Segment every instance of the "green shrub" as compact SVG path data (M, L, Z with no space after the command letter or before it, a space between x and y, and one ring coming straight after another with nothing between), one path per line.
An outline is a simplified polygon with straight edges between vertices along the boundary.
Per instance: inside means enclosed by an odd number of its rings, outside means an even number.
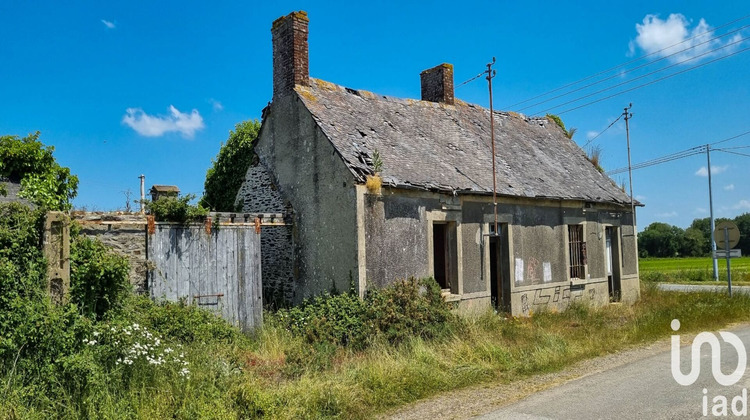
M377 330L381 333L392 343L398 343L410 337L432 338L440 336L449 331L450 322L454 317L450 310L450 306L442 299L440 287L433 278L416 279L412 277L407 280L399 281L383 289L371 291L366 298L368 311L367 318L373 322Z
M84 315L101 319L106 312L121 305L123 300L132 288L129 281L129 262L126 258L109 249L98 240L85 237L77 237L72 241L70 250L71 260L71 285L70 289L71 301L77 304Z
M185 223L203 218L208 214L208 210L198 205L193 205L189 202L196 198L194 194L188 194L180 198L168 196L162 197L155 201L147 203L147 208L150 214L153 215L156 221L161 221Z
M0 362L5 365L18 355L22 346L28 347L27 341L36 339L28 323L32 320L38 321L37 312L45 309L42 303L46 272L46 263L40 249L41 233L44 217L42 212L32 210L26 206L16 203L0 203Z
M307 339L310 343L325 342L335 345L348 346L355 348L363 348L375 331L373 323L368 319L366 304L356 295L348 293L347 294L333 295L327 294L305 301L302 305L278 311L276 316L280 322L294 333Z
M115 316L120 319L138 323L167 338L183 344L189 344L195 342L230 341L241 341L247 339L242 333L223 319L194 305L187 305L184 301L174 302L156 302L145 296L136 296L132 295L123 309Z
M77 194L78 178L70 173L69 168L60 166L53 156L54 146L46 146L38 140L40 133L36 132L20 139L18 136L0 136L0 177L6 177L16 182L21 182L21 191L18 196L26 198L37 205L52 210L68 210L72 207L71 201Z
M385 288L370 290L363 300L352 293L337 295L328 294L311 299L296 307L280 310L276 314L276 320L296 335L304 337L309 343L326 343L358 349L366 348L375 338L383 337L395 345L410 337L433 338L449 332L451 321L455 319L448 304L443 300L439 286L433 279L411 279L399 281Z

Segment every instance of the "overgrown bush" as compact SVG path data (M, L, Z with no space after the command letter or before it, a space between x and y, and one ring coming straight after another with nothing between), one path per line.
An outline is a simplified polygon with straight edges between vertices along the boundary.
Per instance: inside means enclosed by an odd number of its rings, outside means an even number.
M450 306L442 299L440 287L434 279L430 278L416 279L412 277L407 280L397 282L387 288L371 290L366 299L367 316L374 324L375 328L387 338L391 343L398 343L410 337L435 338L449 332L450 322L454 317L450 310Z
M41 239L41 226L43 222L43 214L18 203L0 203L0 359L4 364L17 355L19 349L26 341L24 325L38 308L37 302L42 301L42 292L46 271L46 265L40 249Z
M440 289L434 279L411 279L399 281L383 289L372 289L362 300L352 293L337 295L324 295L306 301L300 306L277 311L276 318L279 322L295 334L303 337L312 343L327 343L359 349L366 347L375 339L382 337L395 345L411 337L432 338L440 336L448 332L454 317L449 306L442 298Z
M208 214L208 210L199 205L193 205L189 203L196 198L194 194L188 194L182 197L162 197L155 201L147 203L147 208L150 214L153 215L156 221L165 221L170 222L185 223L198 220L204 217Z
M77 194L78 178L70 172L69 168L63 167L57 163L53 155L54 146L46 146L38 140L40 133L36 132L20 139L18 136L0 136L0 177L6 177L15 182L20 182L22 187L19 195L28 199L35 204L50 210L68 210L72 207L71 201Z
M196 342L209 342L218 340L225 341L231 340L240 341L246 338L239 330L212 313L192 305L187 305L184 301L174 302L155 302L148 297L131 295L123 310L116 316L120 318L136 322L164 336L183 344L188 344Z
M334 345L349 346L353 348L364 348L376 331L374 323L369 318L367 303L352 293L336 295L325 294L306 301L301 305L287 309L277 311L277 319L294 333L303 337L311 343L326 342Z
M70 292L72 302L76 303L84 315L100 320L108 310L119 307L132 288L129 281L129 262L126 258L109 249L103 244L99 240L85 237L76 237L72 242L70 247L71 263L71 283Z

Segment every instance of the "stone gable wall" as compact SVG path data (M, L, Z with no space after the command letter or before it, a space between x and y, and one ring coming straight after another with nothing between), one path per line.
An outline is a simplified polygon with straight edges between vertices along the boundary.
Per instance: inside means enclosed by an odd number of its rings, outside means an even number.
M136 291L141 293L147 291L147 274L148 268L146 248L147 244L146 223L146 216L136 213L114 212L72 212L72 219L80 224L80 235L96 238L119 254L127 257L130 264L130 271L129 278Z

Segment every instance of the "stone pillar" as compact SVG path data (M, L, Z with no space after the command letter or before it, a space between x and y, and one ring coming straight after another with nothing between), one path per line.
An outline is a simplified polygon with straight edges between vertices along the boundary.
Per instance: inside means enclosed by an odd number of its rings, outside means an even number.
M46 216L43 240L43 252L48 264L47 277L47 291L53 303L58 305L67 302L69 298L70 278L70 220L66 214L61 212L48 212Z

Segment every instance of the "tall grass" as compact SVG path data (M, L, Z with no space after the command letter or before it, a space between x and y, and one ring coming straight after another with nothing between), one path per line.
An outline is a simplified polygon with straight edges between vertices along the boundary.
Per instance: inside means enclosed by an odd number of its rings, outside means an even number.
M511 381L541 372L554 371L577 361L668 336L672 318L681 320L681 332L713 330L730 323L750 320L750 297L700 293L683 294L663 292L644 284L641 300L633 306L613 305L597 309L575 303L562 313L540 312L529 318L508 318L489 311L475 318L451 318L449 333L431 338L414 337L394 344L384 336L374 339L363 350L311 341L304 336L290 332L281 322L271 322L249 339L230 338L226 333L202 335L181 344L192 373L182 380L176 380L178 371L166 371L139 385L137 381L128 387L105 384L90 391L82 402L74 396L49 400L20 385L13 377L23 376L24 372L6 373L0 380L0 418L7 418L185 418L363 418L441 392L489 381Z

